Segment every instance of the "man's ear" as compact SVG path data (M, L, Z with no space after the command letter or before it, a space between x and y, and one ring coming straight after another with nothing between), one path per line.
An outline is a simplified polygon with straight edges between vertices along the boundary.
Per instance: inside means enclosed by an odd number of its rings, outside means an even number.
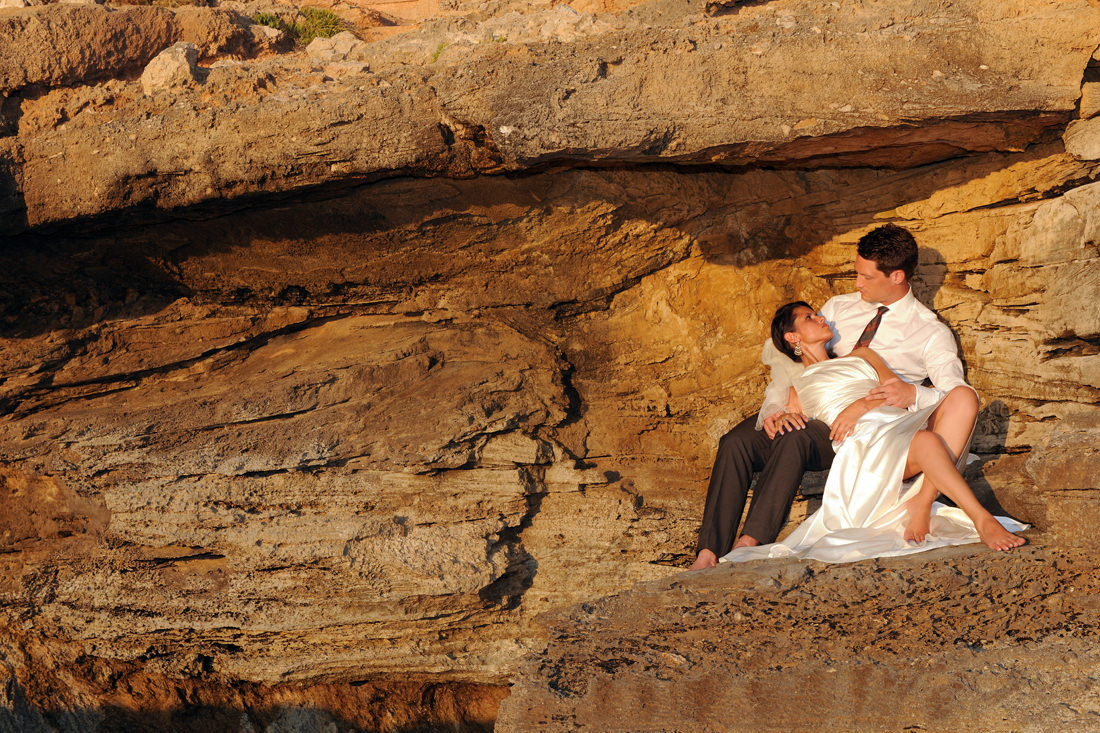
M906 280L905 274L903 270L895 270L890 273L889 277L892 283L896 285L902 284Z

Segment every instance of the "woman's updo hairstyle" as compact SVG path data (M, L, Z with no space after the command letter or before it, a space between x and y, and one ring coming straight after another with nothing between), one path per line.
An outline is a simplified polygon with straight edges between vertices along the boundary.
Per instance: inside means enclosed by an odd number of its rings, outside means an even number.
M810 305L802 301L796 301L784 305L778 308L771 323L771 338L774 346L781 352L796 362L800 362L801 358L795 355L793 345L784 338L786 334L794 331L795 312L797 308L802 307L813 309Z

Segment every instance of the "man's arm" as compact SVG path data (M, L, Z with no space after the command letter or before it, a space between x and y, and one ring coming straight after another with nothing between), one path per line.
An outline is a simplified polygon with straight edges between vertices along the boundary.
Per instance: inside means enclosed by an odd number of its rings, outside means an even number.
M916 385L916 400L910 409L914 410L936 404L949 392L956 387L963 386L970 388L965 379L962 363L958 356L955 340L949 329L939 322L925 345L923 357L928 375L933 384L933 388Z
M897 377L883 381L881 385L870 392L867 399L884 399L885 404L914 411L938 404L954 387L965 386L971 389L964 379L962 364L959 359L953 335L945 325L937 321L932 328L919 329L913 339L924 339L915 355L934 386L930 388L903 380Z

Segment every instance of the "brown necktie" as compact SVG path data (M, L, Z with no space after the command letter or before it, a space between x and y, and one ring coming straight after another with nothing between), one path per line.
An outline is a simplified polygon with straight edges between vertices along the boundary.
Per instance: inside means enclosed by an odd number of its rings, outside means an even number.
M869 346L880 324L883 314L889 309L885 306L880 306L875 315L867 325L860 336L854 348L867 347Z

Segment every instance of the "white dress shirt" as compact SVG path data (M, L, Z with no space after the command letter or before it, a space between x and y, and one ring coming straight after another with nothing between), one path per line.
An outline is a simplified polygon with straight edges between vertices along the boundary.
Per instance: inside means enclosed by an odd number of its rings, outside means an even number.
M916 399L909 409L914 410L936 404L953 388L966 385L963 369L952 333L933 311L917 301L910 289L906 295L886 308L870 346L886 363L889 368L905 381L916 386ZM881 304L865 302L858 292L832 297L819 311L833 329L835 335L829 344L836 356L848 355ZM771 383L767 386L756 429L762 429L763 419L778 411L785 409L793 376L801 372L802 365L792 361L776 349L769 339L763 346L762 361L771 368ZM928 377L934 385L930 388L919 384Z

